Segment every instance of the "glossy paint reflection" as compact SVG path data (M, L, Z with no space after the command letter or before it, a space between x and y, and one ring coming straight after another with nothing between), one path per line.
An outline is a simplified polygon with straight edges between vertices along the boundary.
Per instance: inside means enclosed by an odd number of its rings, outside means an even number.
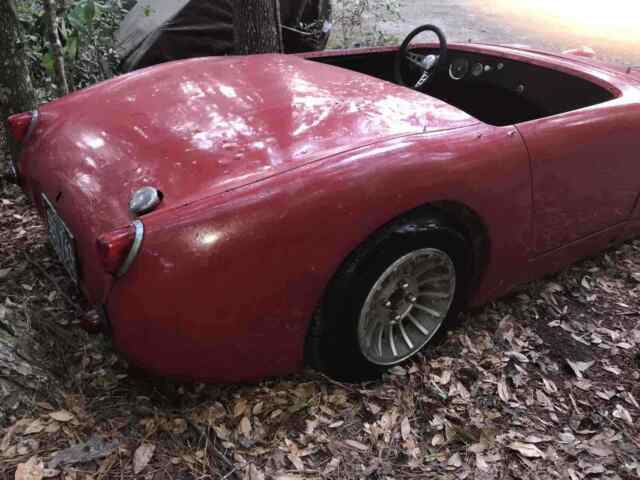
M439 101L380 80L288 56L266 55L251 58L199 59L167 65L160 69L151 69L93 89L92 96L82 95L68 99L68 106L83 123L84 130L75 142L79 150L91 152L92 164L79 165L77 155L66 155L65 168L79 170L101 184L94 189L126 203L129 193L149 183L165 192L164 206L177 205L192 198L241 185L294 167L327 155L392 136L457 127L477 123L467 115ZM62 124L63 133L73 137L72 126ZM98 109L102 112L99 119L92 113Z

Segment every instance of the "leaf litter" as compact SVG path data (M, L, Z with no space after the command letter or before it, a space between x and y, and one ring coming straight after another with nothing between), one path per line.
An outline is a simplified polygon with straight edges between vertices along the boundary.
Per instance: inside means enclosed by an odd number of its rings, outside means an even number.
M571 267L554 276L522 286L508 297L466 314L463 324L443 343L373 383L344 385L313 372L241 386L182 384L140 376L102 337L90 337L78 328L78 312L87 309L45 243L45 230L18 189L0 183L0 307L0 321L21 335L21 352L46 368L40 373L27 366L12 375L31 375L33 388L19 395L0 382L0 478L129 479L191 479L418 478L459 479L469 478L602 479L623 480L640 477L640 325L640 241L631 241Z

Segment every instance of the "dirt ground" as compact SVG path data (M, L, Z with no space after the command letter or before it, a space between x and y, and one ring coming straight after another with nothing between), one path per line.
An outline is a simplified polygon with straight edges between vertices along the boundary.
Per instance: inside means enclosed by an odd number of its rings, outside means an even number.
M557 52L583 46L591 46L601 58L627 65L640 65L640 28L628 35L620 35L614 23L598 28L572 28L571 18L547 16L542 13L532 15L530 10L522 6L522 0L505 1L459 0L403 0L401 14L403 21L395 21L380 25L383 31L398 38L403 38L415 27L424 24L433 24L442 27L451 41L466 42L470 40L491 43L521 44ZM613 0L612 5L622 2ZM603 1L600 8L606 8ZM564 0L558 0L559 5Z
M0 387L0 479L39 480L43 478L100 480L107 479L191 480L218 479L511 479L628 480L640 478L640 243L633 240L542 280L524 286L510 296L464 315L462 325L443 343L376 382L356 385L339 384L314 372L248 385L188 385L140 376L111 346L107 338L87 336L77 325L85 306L46 243L44 227L18 189L0 181L0 321L21 331L30 353L47 375L44 386L37 379L24 385L25 395L6 397ZM502 14L485 7L473 10L474 1L430 2L409 2L404 13L412 25L429 22L443 25L452 38L568 47L575 45L573 38L549 39L535 35L535 29L502 21ZM633 60L635 52L610 47L607 55ZM408 24L387 26L399 36L412 28ZM6 372L0 372L0 381L13 381Z

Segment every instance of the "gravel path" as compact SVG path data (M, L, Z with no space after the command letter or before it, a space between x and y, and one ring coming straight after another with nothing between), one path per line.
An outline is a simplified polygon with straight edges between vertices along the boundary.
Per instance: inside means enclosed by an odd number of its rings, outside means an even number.
M640 65L640 30L622 32L609 22L609 26L598 29L579 28L568 18L537 13L525 7L526 0L516 0L510 1L500 0L488 2L477 0L404 0L401 15L405 21L384 23L381 27L386 33L402 38L418 25L432 23L442 27L451 41L466 41L470 39L477 42L523 44L554 51L560 51L585 45L592 47L601 58L626 64ZM621 0L610 0L613 5Z

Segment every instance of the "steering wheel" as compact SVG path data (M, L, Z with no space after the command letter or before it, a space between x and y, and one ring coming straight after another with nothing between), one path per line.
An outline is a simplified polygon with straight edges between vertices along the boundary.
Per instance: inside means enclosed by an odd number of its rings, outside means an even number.
M424 25L416 29L410 33L402 44L395 58L395 79L398 84L404 86L419 90L432 81L436 74L441 63L446 61L448 50L448 46L446 38L441 29L433 25ZM436 34L439 40L439 54L421 55L410 51L410 45L414 38L426 31L430 31ZM411 69L416 71L421 75L416 82L407 82L403 73L404 62L408 62Z

